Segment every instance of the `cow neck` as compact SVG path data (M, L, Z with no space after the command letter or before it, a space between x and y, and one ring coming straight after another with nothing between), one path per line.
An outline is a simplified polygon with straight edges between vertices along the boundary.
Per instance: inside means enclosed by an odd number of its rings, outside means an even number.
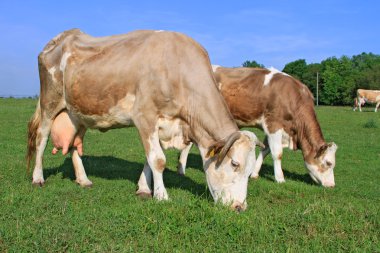
M236 124L233 119L231 114L227 108L226 104L219 93L217 93L217 96L199 99L200 98L194 97L190 98L190 112L192 112L190 118L190 123L192 130L192 137L197 144L197 145L207 149L216 142L220 141L225 140L233 133L239 130Z
M309 113L302 113L306 110L300 110L300 115L296 118L298 118L297 122L299 131L297 132L298 144L301 148L304 157L306 161L311 158L314 158L316 154L319 149L325 142L320 126L318 122L313 108L309 109Z

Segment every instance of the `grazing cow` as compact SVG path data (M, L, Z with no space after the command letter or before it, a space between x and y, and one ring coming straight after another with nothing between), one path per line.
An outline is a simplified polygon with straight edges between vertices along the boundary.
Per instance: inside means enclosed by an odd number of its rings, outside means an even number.
M257 178L264 158L270 152L273 158L275 178L277 182L285 182L281 164L283 146L294 150L298 148L302 150L306 167L312 179L316 182L326 187L334 187L335 183L333 169L335 165L335 154L337 147L335 143L325 143L314 109L314 100L312 94L306 86L292 77L273 68L269 69L253 68L226 68L218 66L213 66L215 78L221 93L225 99L235 120L239 126L259 127L264 130L266 137L264 142L266 148L262 150L257 158L255 167L251 176L253 178ZM190 146L188 146L181 154L178 169L178 174L185 174L186 161Z
M376 104L375 108L375 112L376 112L380 105L380 90L372 90L358 89L357 92L357 96L354 101L354 112L359 106L359 110L361 113L361 106L365 104L366 102L369 103L374 103Z
M174 148L183 149L190 141L197 144L201 152L208 186L215 201L219 201L237 210L245 210L248 179L255 162L255 144L259 143L255 135L250 132L239 130L216 86L207 52L197 42L182 34L173 32L141 30L122 35L95 38L75 28L61 33L48 43L38 57L41 88L40 98L36 110L28 126L28 147L27 160L29 168L32 157L36 152L33 176L33 184L44 185L42 165L43 153L51 131L54 148L53 153L62 148L65 155L72 146L72 159L78 183L84 187L92 184L87 177L80 157L83 137L87 128L92 128L104 131L114 128L137 126L147 160L138 183L137 195L152 195L152 178L154 182L153 196L159 200L169 199L163 181L163 173L166 161L162 148Z

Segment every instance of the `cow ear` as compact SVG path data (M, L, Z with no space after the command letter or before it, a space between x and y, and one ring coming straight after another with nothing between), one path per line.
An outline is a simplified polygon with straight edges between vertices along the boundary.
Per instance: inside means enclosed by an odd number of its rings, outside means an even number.
M328 143L327 145L326 143L322 145L318 150L314 158L315 158L315 159L320 157L325 153L328 148Z
M225 143L223 142L217 142L211 146L208 151L206 155L206 158L211 158L218 154L219 154L223 147Z
M320 147L316 154L315 158L318 158L325 154L327 151L332 152L336 152L337 148L338 148L336 144L333 142L329 142L331 143L326 143Z

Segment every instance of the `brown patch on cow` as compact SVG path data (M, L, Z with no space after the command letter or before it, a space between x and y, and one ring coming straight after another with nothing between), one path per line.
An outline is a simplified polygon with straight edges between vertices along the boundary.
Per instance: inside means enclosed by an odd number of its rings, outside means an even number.
M282 153L278 155L278 159L281 160L282 160L283 153L282 155Z
M164 159L158 158L156 161L156 168L159 172L163 172L165 169L165 165L166 163Z

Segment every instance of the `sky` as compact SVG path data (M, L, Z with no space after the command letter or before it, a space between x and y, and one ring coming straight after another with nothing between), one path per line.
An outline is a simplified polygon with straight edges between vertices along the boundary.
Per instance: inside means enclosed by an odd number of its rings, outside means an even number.
M218 1L195 0L189 1L138 0L128 1L103 0L83 1L79 0L51 1L18 1L0 0L0 97L9 96L21 97L39 95L39 82L37 56L42 49L51 39L64 30L77 28L93 36L103 36L126 33L130 31L141 29L167 30L185 33L203 45L208 52L212 63L228 67L237 67L247 60L254 60L261 64L282 70L287 63L304 58L308 64L320 62L329 57L353 56L363 52L380 54L380 1L376 0L308 0L274 0L256 1L252 0Z

